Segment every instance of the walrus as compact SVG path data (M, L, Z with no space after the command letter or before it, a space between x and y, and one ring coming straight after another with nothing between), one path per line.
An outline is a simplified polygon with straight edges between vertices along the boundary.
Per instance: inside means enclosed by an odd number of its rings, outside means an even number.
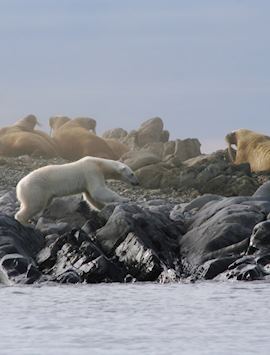
M129 151L129 147L127 145L120 142L115 139L109 138L103 138L108 145L112 150L117 158L118 159L124 154ZM73 119L73 122L77 124L81 127L84 128L89 131L92 131L92 133L96 134L96 120L92 118L84 117L78 117ZM53 131L53 127L58 128L62 126L67 122L71 120L69 119L68 121L66 116L55 116L50 118L50 126Z
M57 150L57 145L48 134L42 131L34 129L36 125L40 125L36 117L31 114L15 122L13 125L1 128L0 131L0 154L4 156L17 156L26 154L31 155L37 156L54 157L58 155Z
M244 163L249 163L252 172L266 171L270 171L270 137L250 130L244 129L240 129L230 133L226 135L225 139L228 145L228 151L229 157L233 164L238 165ZM237 149L235 153L232 148L231 145L235 145Z
M32 114L30 114L25 117L21 119L20 119L13 124L13 126L19 127L20 129L28 131L33 131L36 125L40 126L40 124L36 116Z
M13 124L9 126L1 127L0 130L0 137L5 134L10 133L18 132L23 131L33 131L36 125L40 125L37 119L37 117L31 114L27 116L21 119L20 119Z
M119 158L130 150L128 146L126 144L122 143L115 139L111 138L103 138L112 150L118 159L121 159Z
M50 117L49 123L52 130L52 136L59 148L59 151L62 157L69 160L76 160L86 156L90 156L108 159L117 160L117 156L106 142L105 140L91 132L90 129L95 130L96 122L94 119L86 118L64 119L61 117Z
M51 144L39 135L34 133L21 131L22 132L18 132L8 133L0 137L0 155L7 156L13 156L28 155L50 157L54 157L58 155L58 154L53 145Z
M96 120L92 118L84 117L77 117L72 120L73 122L77 124L81 127L91 131L96 134ZM51 130L51 135L53 135L53 130L56 130L71 120L69 117L65 116L53 116L49 118L49 123Z

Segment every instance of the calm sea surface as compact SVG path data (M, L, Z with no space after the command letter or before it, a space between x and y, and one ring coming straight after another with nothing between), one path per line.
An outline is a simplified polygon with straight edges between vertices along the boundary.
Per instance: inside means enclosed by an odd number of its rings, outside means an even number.
M263 282L203 282L192 284L101 284L97 285L55 286L46 285L40 286L0 287L1 312L0 325L0 354L66 354L108 354L112 355L143 354L270 354L270 284Z

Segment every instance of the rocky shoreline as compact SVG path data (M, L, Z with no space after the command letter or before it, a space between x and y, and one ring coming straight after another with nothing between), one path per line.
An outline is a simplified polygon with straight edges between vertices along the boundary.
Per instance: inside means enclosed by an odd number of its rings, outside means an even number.
M65 163L63 159L55 158L50 160L33 158L26 156L15 158L0 158L0 282L9 285L20 283L48 282L77 283L153 281L158 282L174 282L182 280L194 281L200 279L233 279L244 280L265 279L269 277L270 255L270 240L268 236L270 204L270 185L267 174L251 174L246 165L235 167L224 160L225 151L220 151L208 156L203 156L194 164L186 163L178 169L177 175L183 186L178 189L172 184L162 189L129 188L126 184L114 181L109 182L110 186L120 194L129 198L130 202L118 204L109 204L99 212L90 210L80 196L72 196L55 200L43 214L34 221L35 228L21 226L13 217L19 206L15 194L15 187L18 181L29 172L43 165ZM205 183L200 185L203 176ZM216 193L223 190L224 194ZM190 175L189 179L182 177Z

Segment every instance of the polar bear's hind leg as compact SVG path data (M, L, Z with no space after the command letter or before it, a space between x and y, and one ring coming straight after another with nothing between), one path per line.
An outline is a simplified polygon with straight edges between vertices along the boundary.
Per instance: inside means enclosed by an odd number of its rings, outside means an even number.
M28 198L24 194L23 198L22 196L18 197L18 199L21 203L19 211L15 214L15 219L19 221L22 224L26 225L28 224L30 219L36 215L41 212L47 207L49 203L49 199L44 199L44 196L42 195L35 194L35 197Z
M87 202L90 207L96 210L101 210L104 206L105 205L94 200L88 191L87 191L83 193L84 200Z

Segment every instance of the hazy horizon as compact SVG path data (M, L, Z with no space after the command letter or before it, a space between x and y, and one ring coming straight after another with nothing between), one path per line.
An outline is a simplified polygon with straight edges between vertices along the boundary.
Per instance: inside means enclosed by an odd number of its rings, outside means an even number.
M270 103L269 97L270 91L269 71L270 53L267 43L270 26L270 3L265 0L256 3L250 0L199 1L169 0L128 1L120 0L62 0L56 1L12 0L8 2L0 0L1 81L0 86L0 118L1 126L9 124L30 113L35 114L43 124L43 129L48 130L48 117L58 114L70 116L89 116L97 119L97 131L100 135L106 129L121 127L127 130L136 129L144 120L157 116L163 119L165 128L170 131L172 139L198 138L202 144L202 152L208 152L226 148L224 137L230 131L240 128L248 128L270 135L269 115Z

